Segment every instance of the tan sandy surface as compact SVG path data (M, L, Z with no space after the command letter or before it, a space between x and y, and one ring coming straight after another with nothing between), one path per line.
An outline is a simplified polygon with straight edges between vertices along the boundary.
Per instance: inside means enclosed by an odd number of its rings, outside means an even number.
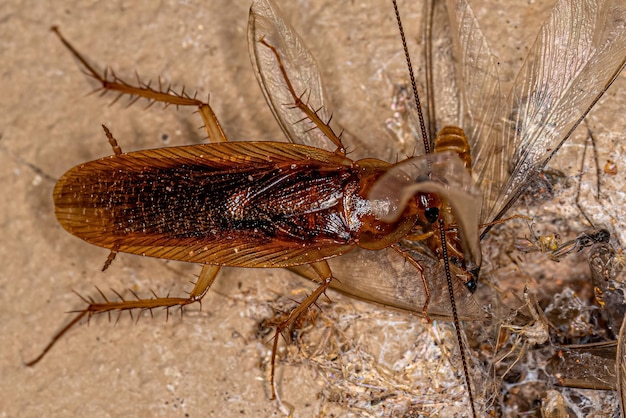
M248 1L54 1L46 2L10 0L0 6L0 131L1 233L0 256L0 347L0 417L68 416L281 416L291 404L297 416L344 416L348 399L367 395L369 388L353 382L350 393L329 389L318 366L304 360L278 367L283 405L269 399L267 372L268 336L257 337L258 322L272 315L271 304L282 295L300 300L311 285L285 271L233 270L223 272L205 299L201 312L193 306L182 320L155 312L156 319L144 318L136 324L125 316L115 325L100 317L72 331L34 368L26 368L22 362L33 358L68 317L63 313L83 306L71 290L96 297L96 288L122 290L130 288L146 296L150 288L161 294L182 295L200 267L121 254L106 273L99 272L108 252L69 236L55 221L52 197L53 182L71 166L112 153L99 127L104 123L113 131L125 151L202 142L201 120L190 111L154 108L144 112L142 104L106 106L111 98L85 97L92 87L48 27L55 24L95 63L109 65L132 82L135 69L146 79L160 77L188 90L211 95L211 103L230 139L269 140L283 138L258 88L249 62L246 35ZM401 82L402 55L390 6L374 0L353 2L287 2L283 10L321 62L337 112L344 124L367 139L368 125L383 125L392 91L388 79ZM327 311L334 322L340 314L358 345L388 367L406 356L420 359L440 337L445 350L455 350L449 328L430 325L416 317L354 301L332 293L336 309ZM529 5L500 1L488 8L476 8L488 37L497 53L513 52L503 63L517 65L531 39L551 2ZM626 104L624 75L593 114L592 126L605 145L600 160L615 159L620 170L615 184L623 184L626 163L622 147L610 141L623 139ZM433 389L416 411L448 417L447 401L462 409L465 394L460 380L439 384L436 378L450 379L448 355L437 351L425 383L414 386ZM415 6L402 5L409 36L415 36L420 18ZM355 415L391 413L374 406L352 411ZM615 230L624 226L623 217L615 216ZM346 358L344 373L353 373ZM317 321L322 331L330 323ZM395 342L391 349L383 349L386 342ZM373 106L365 100L377 97Z

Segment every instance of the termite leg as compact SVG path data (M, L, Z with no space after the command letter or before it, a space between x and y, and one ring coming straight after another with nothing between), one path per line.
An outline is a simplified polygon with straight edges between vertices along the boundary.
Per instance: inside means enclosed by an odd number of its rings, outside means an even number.
M85 300L90 304L84 309L79 311L75 318L54 335L48 344L36 358L26 363L25 366L32 366L39 362L56 343L64 335L85 316L89 318L94 315L107 312L108 313L116 311L129 311L135 309L143 311L162 307L166 309L168 313L170 308L178 306L181 310L182 315L182 308L187 305L196 302L200 303L202 299L209 289L220 269L220 266L208 265L204 265L192 291L187 298L175 298L169 297L148 299L124 300L120 295L121 301L117 302L108 301L102 292L100 292L104 299L104 303L95 303L93 299Z
M424 286L425 296L425 300L422 309L422 313L428 322L432 322L432 321L427 312L431 297L431 294L428 283L425 276L423 266L416 260L406 251L399 247L399 246L395 244L390 247L403 257L407 261L416 268L417 272L418 271Z
M119 94L114 102L124 95L131 96L131 104L140 98L146 98L149 102L148 107L157 102L165 103L166 106L172 105L177 106L195 106L202 117L210 142L214 143L219 142L227 142L226 136L215 114L212 110L208 103L198 100L195 96L191 97L184 92L178 93L172 91L169 87L164 89L161 84L159 79L159 89L151 88L149 84L138 80L136 87L124 81L111 72L110 77L105 70L104 74L96 70L76 48L67 40L62 35L57 27L54 25L51 29L65 46L82 65L87 74L101 84L100 90L104 92L113 91Z
M320 282L319 286L304 300L294 309L290 313L287 319L278 325L277 325L272 348L270 385L271 387L271 399L276 399L275 370L275 365L279 336L304 314L317 300L328 289L333 278L329 265L326 261L319 261L309 265L316 273ZM291 267L293 271L299 272L298 267Z
M294 106L301 110L310 121L331 141L337 146L336 153L345 156L346 152L345 148L342 143L340 136L336 135L330 126L328 122L324 122L318 115L316 111L310 108L295 91L293 86L288 76L280 55L275 47L267 42L264 38L258 41L270 49L276 57L279 68L289 91L294 101Z

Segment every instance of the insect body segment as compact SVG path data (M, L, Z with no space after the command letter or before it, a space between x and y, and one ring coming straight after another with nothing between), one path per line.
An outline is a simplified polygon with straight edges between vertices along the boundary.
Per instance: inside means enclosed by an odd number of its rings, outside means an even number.
M404 214L391 224L377 220L366 196L369 188L385 171L389 164L375 160L355 162L330 152L297 144L240 142L157 149L114 156L79 165L64 175L55 186L54 197L57 217L62 226L71 233L93 244L123 252L175 260L241 267L283 267L308 263L339 255L358 245L372 249L384 248L397 241L414 227L417 207L408 204Z
M473 242L474 249L465 253L462 236L470 231L459 231L451 203L444 200L440 202L436 212L443 220L445 227L445 243L442 242L440 235L434 233L427 243L431 249L439 258L443 258L442 246L446 245L451 261L462 269L471 272L473 281L467 283L475 291L475 280L477 280L481 262L481 258L476 258L481 252L477 242ZM470 146L463 130L455 126L444 126L434 139L434 152L439 153L448 151L453 152L460 158L467 172L471 175L472 161ZM464 205L470 202L464 202L459 199L454 201L455 204ZM461 212L466 209L456 210Z
M463 162L466 169L471 172L472 166L472 158L470 146L467 138L464 132L460 127L452 126L445 126L440 130L435 139L434 144L434 148L435 152L439 152L452 151L456 153Z

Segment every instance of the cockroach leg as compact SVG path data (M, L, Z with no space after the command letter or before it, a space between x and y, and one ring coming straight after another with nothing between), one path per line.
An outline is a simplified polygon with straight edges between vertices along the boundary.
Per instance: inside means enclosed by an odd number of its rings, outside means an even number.
M112 250L111 250L105 261L105 262L101 271L106 271L110 266L116 257L118 251L114 249Z
M201 300L205 295L214 281L220 269L220 266L206 264L208 265L204 265L198 278L189 296L189 303L196 302L201 302Z
M217 118L217 117L208 103L204 103L198 107L198 112L201 116L203 120L208 136L209 142L213 143L224 142L228 142L228 140Z
M317 300L328 289L333 278L329 265L326 261L319 261L308 265L314 270L318 277L318 281L321 281L320 285L304 300L294 309L290 313L286 320L276 326L272 350L271 363L271 375L270 379L271 393L271 400L276 399L275 367L279 336L303 315L304 315ZM299 271L295 269L293 271Z
M148 299L124 300L118 293L114 291L121 299L121 301L115 302L110 301L100 292L104 299L103 303L97 303L91 298L87 299L81 296L89 305L84 309L79 311L75 318L54 335L49 343L35 359L25 363L26 366L33 366L38 363L63 335L80 322L83 317L91 318L91 316L102 313L110 313L116 311L130 311L137 309L143 311L158 308L165 308L169 313L169 309L178 306L182 310L184 306L197 302L200 303L212 284L220 269L220 266L210 265L204 265L196 282L193 289L187 298L159 297Z
M138 79L138 85L134 86L117 77L112 71L110 77L105 70L104 75L96 70L86 59L69 41L64 38L57 27L53 26L51 29L65 46L82 65L87 74L101 84L100 90L104 92L111 91L118 92L119 96L113 101L117 101L122 95L128 95L132 98L130 104L143 97L149 101L148 107L157 102L165 103L166 106L172 105L177 106L196 106L202 118L209 138L210 143L227 142L226 136L215 114L212 110L209 104L189 95L183 91L179 94L168 88L163 88L159 79L159 88L155 89L151 88L149 83L145 83ZM118 154L114 146L114 151Z
M425 300L422 308L422 312L426 320L430 323L432 320L429 316L427 312L428 306L430 302L431 294L424 272L423 266L409 254L406 250L402 249L399 245L395 244L390 246L394 250L399 254L407 261L414 266L419 273L424 286Z
M120 155L123 153L121 148L118 144L117 140L114 137L110 131L105 125L101 125L110 144L112 148L115 155Z
M434 231L430 231L421 234L417 234L413 233L406 236L405 239L411 241L425 241L434 235Z
M85 310L81 311L66 325L59 331L54 335L48 344L37 357L30 361L23 364L29 367L33 366L39 362L48 352L64 334L72 328L75 324L79 323L82 318L89 314L89 312L86 308Z
M318 115L317 111L310 108L302 99L302 93L300 96L296 93L292 84L288 77L287 73L277 49L266 41L265 39L260 39L259 42L270 49L276 57L279 68L289 91L294 101L293 105L302 111L308 119L312 121L315 126L331 141L337 146L336 153L342 156L346 156L346 150L342 143L340 136L336 135L330 126L328 121L324 122Z

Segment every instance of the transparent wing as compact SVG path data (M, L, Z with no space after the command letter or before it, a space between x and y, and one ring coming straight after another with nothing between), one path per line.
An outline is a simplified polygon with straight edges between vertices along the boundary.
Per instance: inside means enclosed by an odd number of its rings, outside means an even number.
M326 122L333 115L330 125L334 132L341 135L342 142L353 159L369 158L373 157L388 161L396 161L408 154L413 154L416 147L415 141L406 122L412 97L405 97L406 85L398 84L398 80L406 81L406 67L403 60L392 59L398 55L398 43L389 41L390 36L396 41L397 31L395 27L385 25L376 32L389 31L384 37L380 35L355 39L345 44L333 43L333 52L324 61L332 59L333 79L328 78L323 86L321 79L322 70L295 30L281 16L280 11L271 0L257 0L252 4L248 30L250 55L257 78L268 103L289 141L331 150L335 149L318 129L312 129L311 121L303 120L304 114L292 106L294 100L289 93L273 52L258 40L263 39L277 49L285 68L286 73L296 92ZM328 27L326 20L336 21L336 14L345 12L345 5L341 3L326 5L316 16L313 26L322 31ZM374 18L387 11L392 16L392 11L387 3L370 5L379 10L373 11L372 16L361 16L354 21L356 30L361 26L365 32L372 25L381 23ZM335 100L343 105L335 115L327 91L331 91ZM325 90L325 86L332 86L332 90ZM414 33L409 33L409 37L415 38ZM363 54L363 48L367 48L367 53Z
M524 189L529 179L535 177L617 76L623 67L626 59L626 4L621 0L578 1L560 0L543 26L523 65L506 100L504 114L494 122L504 121L503 133L494 128L486 139L489 150L484 156L498 155L502 157L481 159L485 165L477 171L484 199L482 219L493 220L501 216Z
M328 122L332 113L331 106L323 87L319 70L315 59L295 30L283 19L276 5L270 0L255 0L251 7L248 28L248 41L251 60L257 79L265 97L276 119L289 141L333 151L337 148L330 140L306 118L302 111L293 105L294 100L288 88L275 54L268 46L259 41L263 40L274 47L280 56L287 76L295 91L310 108L317 111L318 115L323 121ZM341 131L337 125L332 128L337 134Z
M374 251L356 248L347 254L327 260L336 279L330 283L333 288L351 296L364 300L415 312L420 315L424 306L426 293L420 273L400 255L390 248ZM452 310L442 263L426 250L420 251L412 243L408 242L401 246L417 261L424 267L424 274L431 294L431 298L427 311L432 318L448 320L452 318ZM484 319L486 315L465 285L465 274L452 264L451 268L453 273L452 282L457 311L461 319L472 320ZM306 276L307 265L300 271Z
M468 139L473 160L473 170L478 180L479 187L483 187L487 166L502 169L503 154L498 151L499 141L494 140L501 136L502 128L499 114L503 101L497 67L497 61L489 49L487 42L470 7L466 0L449 0L447 6L451 29L452 41L456 64L456 81L459 91L459 125L463 128ZM501 172L491 172L489 178L500 178L505 174ZM484 223L488 211L483 208L481 219ZM484 202L489 203L488 197Z

